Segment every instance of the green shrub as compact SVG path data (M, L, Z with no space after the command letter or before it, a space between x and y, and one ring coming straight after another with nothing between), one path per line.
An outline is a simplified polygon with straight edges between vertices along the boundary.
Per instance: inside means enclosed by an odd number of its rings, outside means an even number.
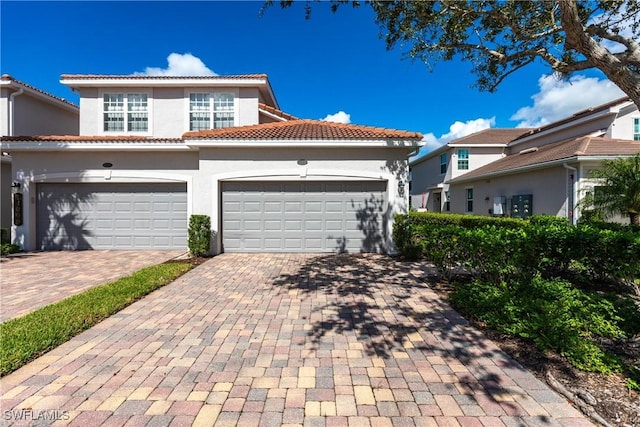
M193 256L200 257L205 255L210 251L211 239L211 226L210 217L206 215L191 215L189 222L188 237L188 247Z
M608 373L621 371L621 364L615 357L607 353L600 344L601 338L615 339L630 337L639 326L629 326L640 324L640 314L637 310L630 309L632 301L614 296L585 292L562 280L548 280L537 276L529 280L524 280L495 284L479 281L464 285L457 286L450 298L455 307L501 332L531 340L542 350L552 349L565 356L573 364L582 370Z
M21 250L20 246L14 244L8 243L2 243L0 246L0 255L7 255L15 253L21 252Z

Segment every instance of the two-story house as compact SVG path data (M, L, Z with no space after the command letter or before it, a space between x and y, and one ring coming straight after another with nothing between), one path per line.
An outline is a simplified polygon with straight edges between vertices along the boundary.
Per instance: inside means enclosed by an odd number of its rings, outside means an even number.
M515 138L507 144L504 157L448 180L452 212L482 214L498 214L520 217L526 217L533 214L548 214L565 217L575 223L581 216L581 200L587 191L591 191L596 183L589 176L591 170L598 167L602 160L634 155L640 152L640 113L635 105L626 97L605 104L584 110L566 118L537 129L533 129Z
M57 134L66 135L79 135L79 108L74 104L14 78L6 73L0 77L0 136L37 135ZM11 200L12 184L11 157L3 151L0 161L0 228L10 228L12 223Z
M2 148L13 156L13 179L20 183L24 198L24 224L12 228L13 241L27 249L105 249L186 248L188 219L191 214L210 215L214 234L213 253L225 251L392 251L391 228L394 213L407 211L407 156L416 150L422 137L419 133L300 119L281 111L267 76L263 74L197 77L92 75L63 75L61 82L80 94L80 136L3 137Z
M418 210L424 210L436 212L446 212L451 211L451 199L448 181L490 163L503 157L508 143L517 137L523 135L529 129L509 129L491 128L449 142L425 155L410 162L411 174L411 207Z

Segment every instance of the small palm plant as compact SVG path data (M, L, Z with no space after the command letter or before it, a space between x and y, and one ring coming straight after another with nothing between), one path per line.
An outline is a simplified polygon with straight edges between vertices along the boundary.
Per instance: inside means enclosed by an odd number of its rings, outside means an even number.
M581 203L585 209L592 209L594 213L606 219L616 214L628 216L631 224L640 225L640 152L634 156L602 161L602 167L591 171L590 177L599 180L595 190L586 194Z

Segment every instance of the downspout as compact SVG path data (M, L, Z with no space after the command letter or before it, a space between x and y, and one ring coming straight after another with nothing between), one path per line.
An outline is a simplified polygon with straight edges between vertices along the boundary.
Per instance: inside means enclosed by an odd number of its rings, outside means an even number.
M569 213L571 225L575 225L575 183L577 173L577 169L568 165L565 161L563 164L564 168L573 173L569 176L571 180L571 198L569 198L568 190L566 190L566 195L568 207L572 210Z
M14 113L14 109L15 97L22 95L25 89L21 88L19 90L10 94L9 99L9 115L8 132L8 136L14 136L14 120L15 116Z

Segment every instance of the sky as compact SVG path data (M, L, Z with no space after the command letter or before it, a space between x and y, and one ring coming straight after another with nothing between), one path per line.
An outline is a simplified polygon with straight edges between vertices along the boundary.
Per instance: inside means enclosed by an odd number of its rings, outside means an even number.
M327 2L314 3L310 19L305 19L304 1L285 9L273 5L260 15L263 1L141 1L1 1L0 5L0 72L76 103L78 96L60 82L60 74L120 74L217 75L267 73L281 110L298 117L421 132L424 136L423 154L451 140L488 128L536 127L568 116L579 110L604 103L625 95L596 69L574 75L567 81L557 80L543 64L533 64L511 75L493 93L481 92L471 86L475 81L470 64L458 59L438 63L433 67L407 58L400 46L388 51L369 6L356 8L346 5L333 14Z

